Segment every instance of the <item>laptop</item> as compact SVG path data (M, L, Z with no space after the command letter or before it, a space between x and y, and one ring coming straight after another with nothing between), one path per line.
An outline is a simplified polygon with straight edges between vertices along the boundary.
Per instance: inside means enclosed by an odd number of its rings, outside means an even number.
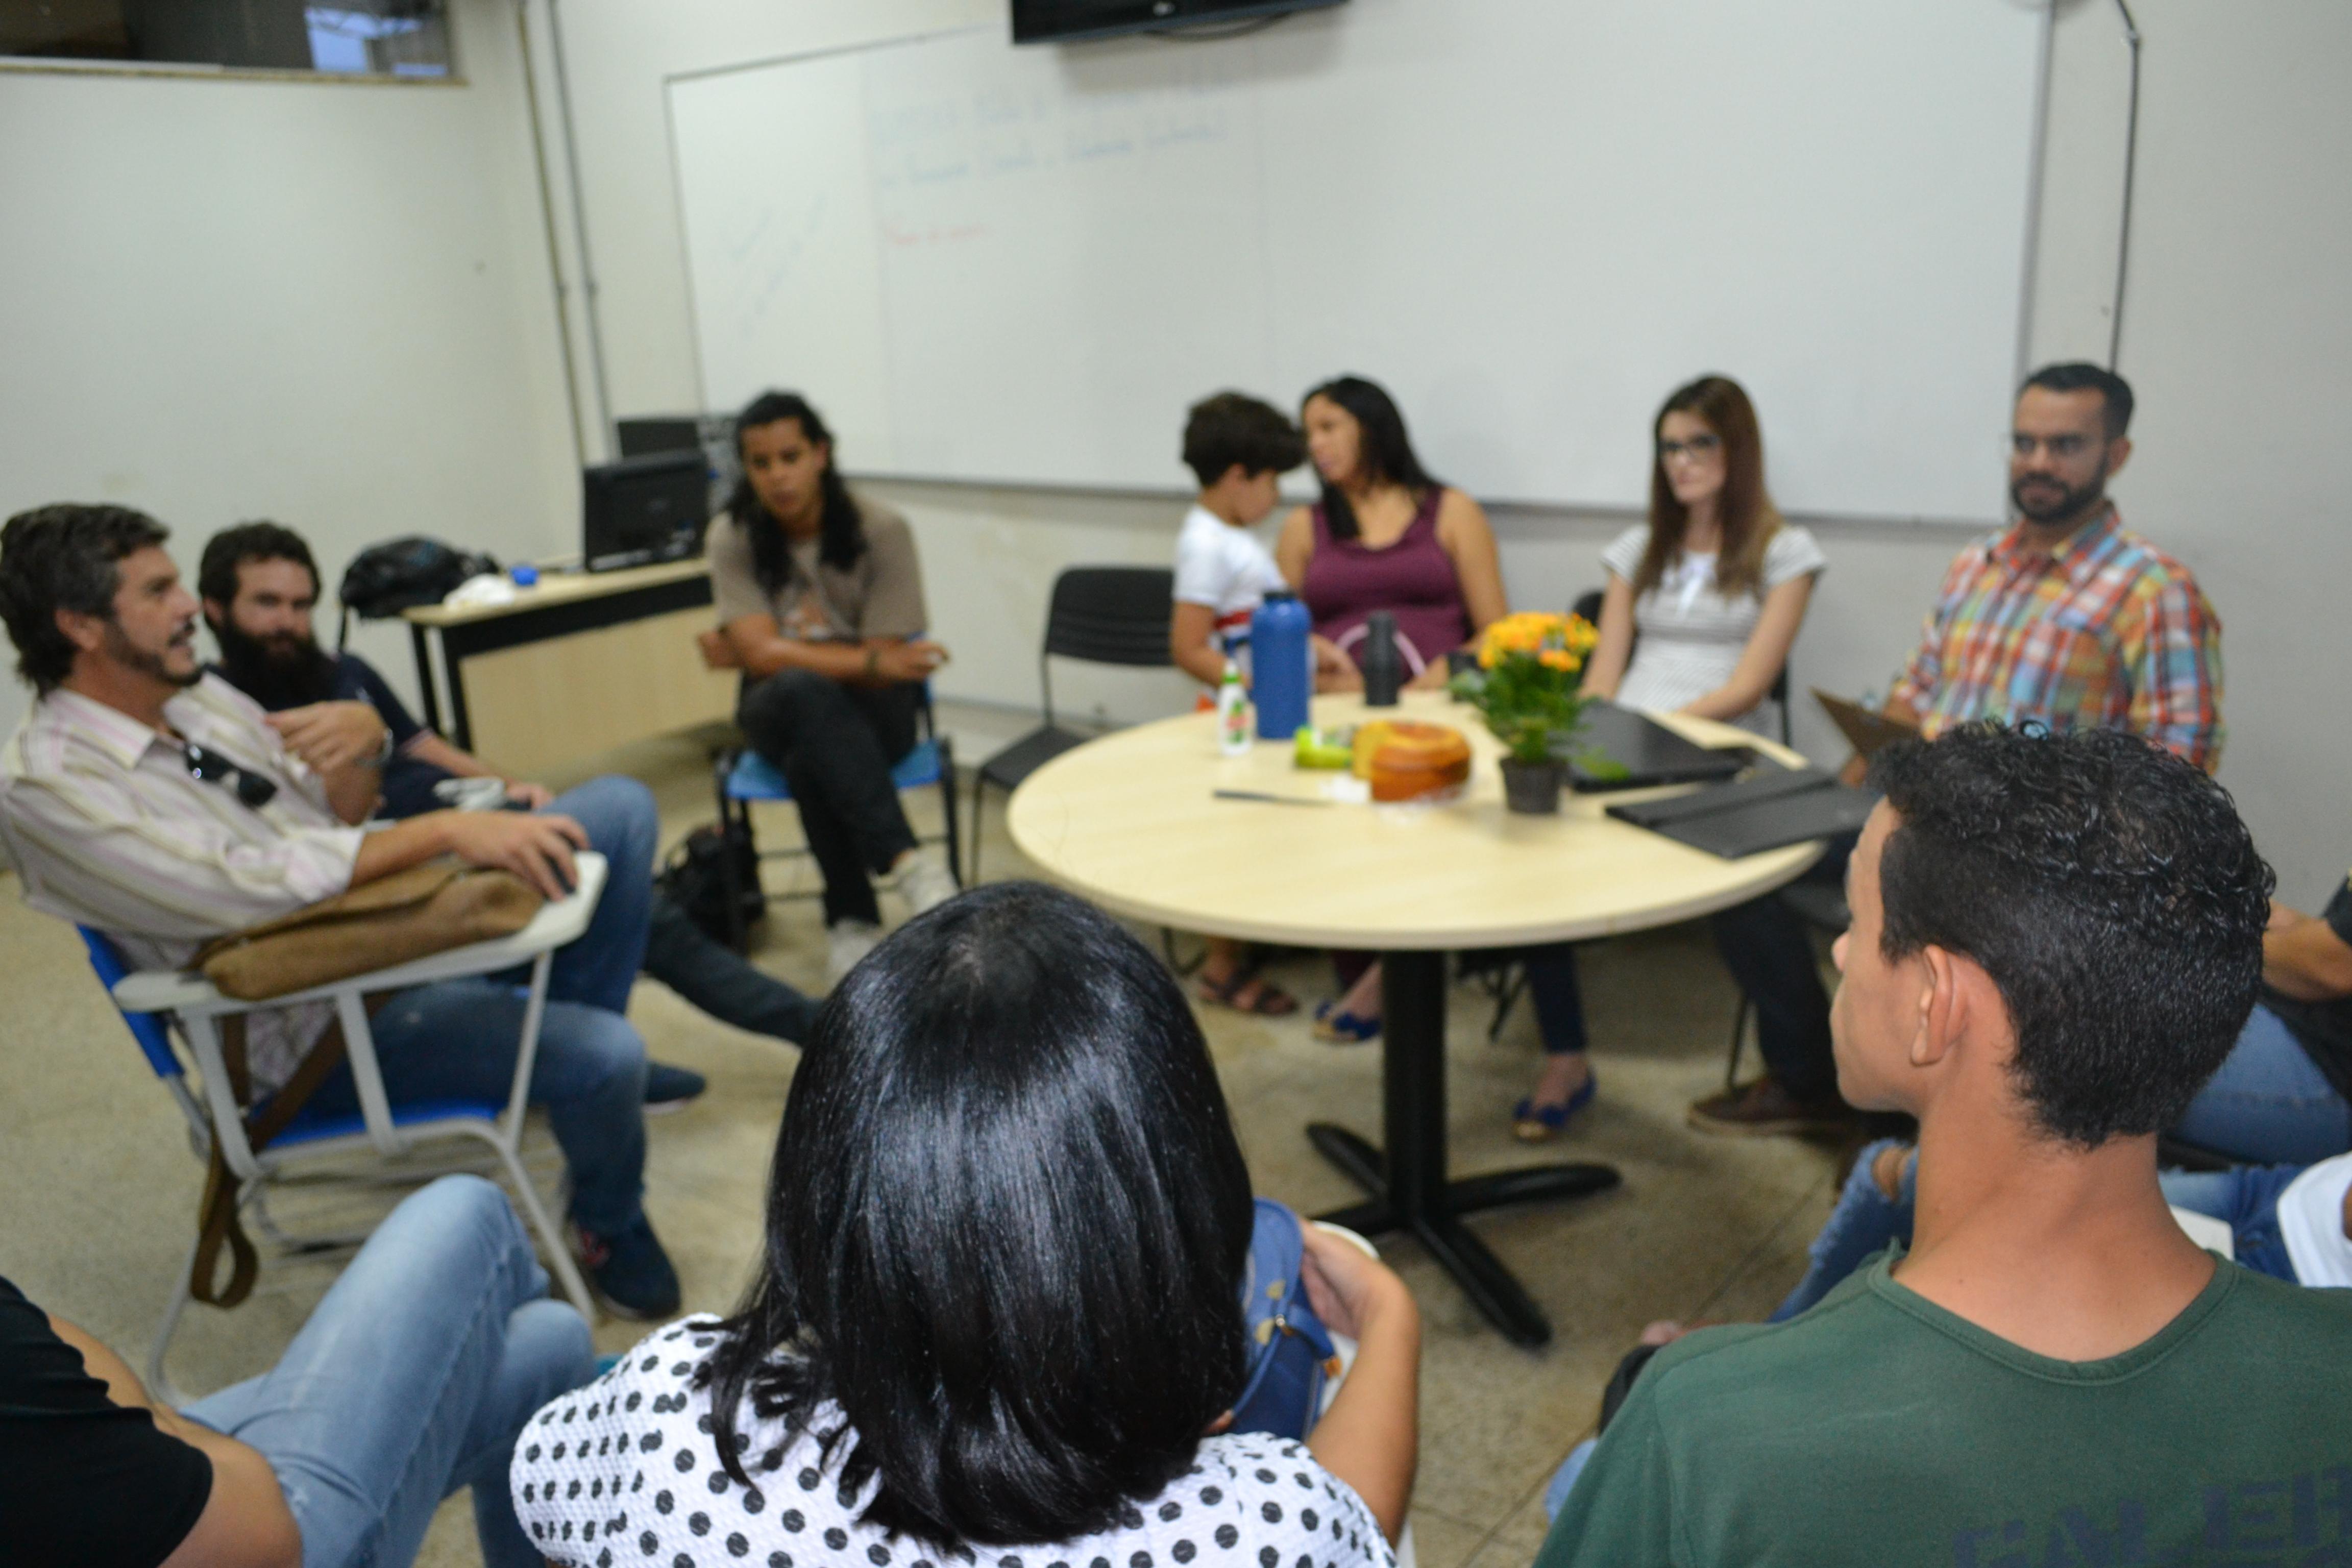
M1867 758L1896 741L1917 738L1918 730L1853 701L1814 688L1811 694L1859 754Z
M1570 788L1580 793L1594 793L1730 779L1754 763L1754 754L1745 748L1711 748L1698 745L1639 711L1602 700L1588 704L1577 744L1584 753L1570 763Z

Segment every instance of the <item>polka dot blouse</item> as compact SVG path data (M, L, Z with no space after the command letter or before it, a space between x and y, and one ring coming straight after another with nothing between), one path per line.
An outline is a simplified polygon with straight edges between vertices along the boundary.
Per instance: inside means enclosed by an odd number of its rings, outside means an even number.
M695 1390L690 1378L718 1340L710 1321L686 1320L647 1338L605 1377L552 1401L523 1427L509 1476L519 1517L536 1547L551 1561L584 1568L1392 1568L1394 1558L1367 1507L1347 1485L1318 1467L1302 1444L1261 1435L1227 1434L1203 1439L1192 1467L1156 1498L1129 1507L1113 1531L1054 1545L946 1552L858 1522L877 1481L851 1496L839 1489L840 1447L829 1468L815 1440L743 1411L744 1466L753 1484L738 1485L719 1463L706 1393Z

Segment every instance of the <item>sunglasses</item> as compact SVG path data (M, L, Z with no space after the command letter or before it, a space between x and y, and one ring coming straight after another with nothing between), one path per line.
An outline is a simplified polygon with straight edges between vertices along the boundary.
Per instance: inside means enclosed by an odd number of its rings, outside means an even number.
M239 802L257 810L273 798L278 787L273 780L240 766L221 754L188 742L182 748L187 771L201 782L232 784Z

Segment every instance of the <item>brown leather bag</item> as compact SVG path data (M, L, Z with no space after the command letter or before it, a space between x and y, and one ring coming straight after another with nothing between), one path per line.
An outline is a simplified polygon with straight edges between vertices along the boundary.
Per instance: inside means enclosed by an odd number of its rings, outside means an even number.
M545 902L543 896L509 872L440 861L411 868L205 945L191 961L222 994L246 1001L267 1000L390 967L470 943L512 934L526 926ZM228 1309L247 1299L257 1272L257 1255L241 1225L238 1181L227 1167L215 1135L198 1215L199 1243L191 1271L191 1294L199 1301ZM247 1142L257 1154L287 1125L346 1053L339 1020L331 1025L286 1084L245 1120ZM236 1104L251 1102L243 1016L233 1015L220 1019L223 1060ZM215 1282L222 1247L231 1254L230 1278L225 1285Z
M267 1000L419 959L459 946L513 934L525 927L543 905L545 897L510 872L437 860L391 874L282 917L217 939L201 949L191 962L222 994L247 1002Z

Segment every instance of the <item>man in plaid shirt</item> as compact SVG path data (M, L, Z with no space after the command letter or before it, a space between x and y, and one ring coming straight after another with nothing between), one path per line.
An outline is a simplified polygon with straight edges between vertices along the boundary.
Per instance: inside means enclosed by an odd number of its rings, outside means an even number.
M2133 392L2119 375L2079 362L2040 369L2021 386L2013 418L2009 482L2018 521L2005 531L1964 549L1947 573L1918 646L1892 688L1885 712L1928 738L1971 721L2040 721L2055 731L2118 727L2157 741L2210 772L2218 765L2222 743L2221 621L2184 565L2124 529L2105 484L2129 458ZM1836 1129L1853 1115L1837 1095L1826 998L1803 921L1775 894L1720 913L1714 921L1719 950L1757 1009L1765 1077L1692 1105L1688 1121L1702 1131L1762 1134ZM1832 851L1813 874L1842 872L1844 854ZM1843 776L1859 784L1866 768L1856 756Z

